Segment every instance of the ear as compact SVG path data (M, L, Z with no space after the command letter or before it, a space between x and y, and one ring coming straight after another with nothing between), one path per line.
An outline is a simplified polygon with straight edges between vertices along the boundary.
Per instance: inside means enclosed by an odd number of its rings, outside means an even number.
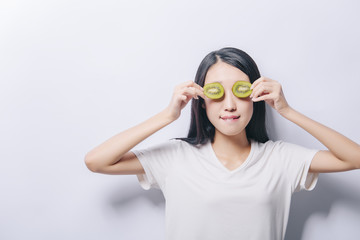
M205 109L205 103L202 103L201 107Z

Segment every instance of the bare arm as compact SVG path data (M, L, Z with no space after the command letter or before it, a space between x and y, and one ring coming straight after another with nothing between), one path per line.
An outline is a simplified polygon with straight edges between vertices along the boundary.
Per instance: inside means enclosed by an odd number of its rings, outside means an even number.
M136 174L143 173L144 171L140 163L134 154L130 152L132 148L145 139L162 128L174 121L180 116L181 111L192 98L197 98L197 96L204 96L202 92L202 88L193 82L191 80L176 87L170 103L167 108L145 121L112 137L90 151L85 155L85 162L87 166L91 171L96 172L110 174Z
M96 147L86 154L85 161L86 165L90 170L95 172L110 173L111 167L118 163L125 154L129 152L132 148L145 139L162 128L170 124L173 120L169 116L165 110L164 110L145 121L112 137L103 143ZM131 161L136 156L132 155L127 154L127 160ZM142 169L135 165L133 167L135 171Z
M296 124L308 132L321 142L325 146L327 147L329 151L321 151L316 154L313 159L310 168L310 172L335 172L359 169L360 167L360 145L332 129L321 124L309 118L289 107L287 111L283 113L284 117Z
M310 169L311 172L335 172L351 170L360 168L360 145L339 133L315 121L296 111L288 105L285 98L280 84L272 79L262 77L255 81L252 87L253 91L251 96L253 101L255 102L263 100L280 113L282 116L296 124L308 132L328 148L328 151L319 151L314 157L311 164Z

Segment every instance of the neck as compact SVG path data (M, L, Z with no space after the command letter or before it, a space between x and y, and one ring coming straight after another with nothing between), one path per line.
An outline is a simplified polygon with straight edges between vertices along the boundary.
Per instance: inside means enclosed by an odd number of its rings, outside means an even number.
M236 156L241 155L245 152L249 151L250 147L250 143L247 138L245 130L240 133L240 134L233 136L228 136L224 135L217 131L215 132L214 141L212 144L213 148L217 155L226 156Z

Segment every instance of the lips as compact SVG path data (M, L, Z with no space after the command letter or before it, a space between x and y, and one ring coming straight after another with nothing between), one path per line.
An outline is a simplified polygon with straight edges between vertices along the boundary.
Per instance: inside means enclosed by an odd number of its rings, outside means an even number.
M239 116L232 115L230 116L220 116L221 119L226 120L233 120L238 119L241 117Z

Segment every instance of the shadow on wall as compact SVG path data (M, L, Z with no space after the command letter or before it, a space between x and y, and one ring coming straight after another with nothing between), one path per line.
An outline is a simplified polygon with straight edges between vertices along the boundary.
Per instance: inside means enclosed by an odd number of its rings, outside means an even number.
M327 217L331 210L332 206L340 202L346 202L360 217L360 208L359 204L360 200L360 194L347 188L338 183L331 179L331 174L320 174L317 184L314 190L309 192L307 191L298 192L293 195L291 204L288 224L285 237L285 240L302 240L305 226L308 219L314 214L320 214L323 216ZM274 111L267 105L266 106L267 129L271 140L279 140L279 133L276 128L275 119L273 115Z
M153 189L145 190L138 186L138 187L134 186L130 185L132 186L127 187L121 191L120 192L118 188L112 192L116 193L120 193L118 194L114 194L109 197L109 203L112 207L120 212L121 212L121 209L126 209L129 205L133 204L134 200L139 199L145 199L149 202L154 206L158 207L165 206L165 200L163 195L161 191L157 189ZM124 195L123 192L127 192Z
M330 178L329 174L325 175L319 175L319 179L317 185L313 191L307 192L306 191L300 192L294 194L292 200L288 225L285 240L302 240L305 224L312 214L320 214L326 217L328 216L333 206L338 203L346 203L350 208L360 216L360 208L359 204L360 200L360 194L354 191L351 191L340 184L333 183L336 181ZM344 223L347 221L344 218Z

